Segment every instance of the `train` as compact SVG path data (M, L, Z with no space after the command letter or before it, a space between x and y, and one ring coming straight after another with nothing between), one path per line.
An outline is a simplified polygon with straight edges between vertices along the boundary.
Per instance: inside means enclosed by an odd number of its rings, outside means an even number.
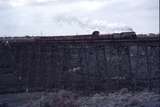
M137 37L135 32L123 32L119 33L107 34L101 34L101 36L99 31L95 31L91 34L94 36L99 37L104 37L108 39L136 39Z

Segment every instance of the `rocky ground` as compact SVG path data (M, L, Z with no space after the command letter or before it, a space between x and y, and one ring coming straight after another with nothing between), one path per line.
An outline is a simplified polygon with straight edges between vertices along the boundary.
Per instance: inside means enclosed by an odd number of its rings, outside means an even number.
M149 92L145 91L141 92L130 92L126 89L122 89L122 90L117 92L111 93L98 93L86 96L74 93L69 91L61 90L57 92L40 92L28 93L10 94L0 95L0 107L160 107L160 95L153 92Z

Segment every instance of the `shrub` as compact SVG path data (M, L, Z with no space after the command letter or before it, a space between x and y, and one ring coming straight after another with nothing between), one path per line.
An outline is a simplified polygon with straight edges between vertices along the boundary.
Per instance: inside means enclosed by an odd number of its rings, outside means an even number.
M77 96L71 92L63 90L59 91L59 92L54 95L56 96L51 97L53 98L46 101L42 102L41 107L79 107L78 103L77 102Z

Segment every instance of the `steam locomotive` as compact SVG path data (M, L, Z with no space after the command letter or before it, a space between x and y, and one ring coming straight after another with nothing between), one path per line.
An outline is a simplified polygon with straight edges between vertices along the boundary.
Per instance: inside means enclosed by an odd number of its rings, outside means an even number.
M103 37L109 39L136 39L137 37L135 32L123 32L119 33L107 34L100 34L100 32L98 31L94 31L92 34L92 36L97 37Z

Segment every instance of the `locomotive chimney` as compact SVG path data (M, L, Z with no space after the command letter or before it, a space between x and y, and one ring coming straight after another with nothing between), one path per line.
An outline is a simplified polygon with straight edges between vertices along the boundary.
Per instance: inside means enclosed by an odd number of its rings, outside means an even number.
M99 36L100 32L99 31L95 31L91 34L94 36Z

